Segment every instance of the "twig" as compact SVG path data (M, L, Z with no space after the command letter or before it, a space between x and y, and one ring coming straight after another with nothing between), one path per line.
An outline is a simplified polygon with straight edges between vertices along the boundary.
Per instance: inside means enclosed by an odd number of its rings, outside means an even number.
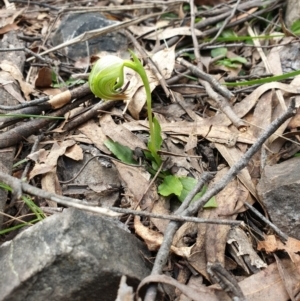
M38 147L39 144L42 139L43 139L44 135L43 133L41 134L36 138L31 150L30 154L35 153L33 152L37 151ZM30 160L25 166L25 167L22 174L21 178L23 181L26 177L27 179L27 174L29 171L29 169L32 163Z
M122 208L113 207L109 207L107 208L111 210L118 213L128 214L147 217L163 219L181 223L185 222L206 223L211 224L228 225L235 226L241 225L243 223L242 221L222 220L218 220L206 219L194 217L181 216L172 214L171 215L157 214L152 213L144 211L140 211Z
M152 267L151 275L160 274L162 273L163 266L164 266L167 260L174 235L180 226L180 222L175 221L171 221L168 225L165 231L163 241L157 254L156 257L153 268ZM181 206L176 210L175 214L178 215L183 216L182 212L184 212L191 201L194 197L202 188L205 184L207 182L213 178L213 174L205 172L194 188L187 196ZM148 287L146 295L144 301L152 301L156 300L157 288L156 284L152 284Z
M208 263L208 267L207 270L212 279L214 279L216 283L218 283L224 291L231 294L233 298L231 299L241 301L246 301L246 299L235 277L223 267L220 263L216 262L217 263Z
M214 91L212 87L212 82L207 82L209 81L203 79L199 79L199 81L205 89L210 98L212 98L217 104L219 108L239 130L245 132L247 128L243 121L236 115L229 103L225 98ZM194 9L193 0L190 1L191 17L191 30L193 42L195 56L198 68L199 71L203 72L201 67L202 67L201 59L199 50L203 47L198 45L198 40L195 33L195 14ZM235 10L233 10L232 14L227 18L215 37L209 42L204 45L208 45L214 42L221 33L222 31L234 14L237 6L239 5L240 0L239 0L235 6ZM226 90L230 93L227 89L223 87L218 83L218 87L222 87L224 91ZM221 94L219 90L215 86L214 88Z
M221 191L242 169L246 167L248 163L251 158L262 146L265 141L276 131L278 127L291 117L295 115L295 100L291 98L291 102L286 112L283 113L280 117L273 121L257 140L242 157L237 163L233 165L225 176L202 196L200 199L194 201L188 208L181 212L181 216L191 216L195 214L206 204L209 199ZM173 237L172 233L169 237L168 231L169 226L165 233L164 240L158 252L151 274L160 274L162 271L162 267L166 263L172 241L171 237ZM146 295L145 301L154 301L156 296L156 286L151 285L148 289ZM170 222L175 224L172 227L172 232L176 232L176 222ZM166 235L168 237L165 239Z
M193 74L202 79L210 83L213 88L223 96L229 100L231 100L234 96L229 90L221 85L215 78L199 69L197 66L195 66L182 58L177 58L177 61L182 65L188 68Z
M208 42L204 43L203 43L198 47L201 49L205 46L213 44L217 39L223 31L231 19L232 19L236 12L237 8L239 5L241 0L237 0L236 4L234 6L232 11L228 17L226 18L222 24L222 25L219 29L217 33L213 38L213 39Z
M36 99L32 101L28 101L17 105L9 106L4 105L0 105L0 109L3 110L18 110L27 107L34 106L39 104L44 103L49 100L49 96L45 96L47 97L41 97L43 98Z
M204 206L209 199L221 191L242 169L246 167L252 156L261 148L264 143L282 124L296 113L295 108L295 99L292 98L289 106L287 110L280 116L270 124L257 140L247 151L241 158L241 159L232 166L224 177L210 189L206 192L204 196L194 202L186 211L184 215L190 216L198 212L200 208Z
M107 110L120 103L120 101L116 100L118 101L112 101L100 102L98 103L89 110L80 115L74 119L73 119L64 126L63 129L65 131L71 130L75 128L81 124L94 117L98 115L99 115L99 110Z
M20 199L23 193L27 193L32 195L51 200L65 206L77 208L88 211L110 216L120 216L120 214L109 210L109 209L90 206L88 203L81 200L58 195L35 187L29 184L11 176L0 171L0 181L7 184L11 187L13 191L13 195L19 199Z
M0 171L0 181L9 185L12 189L14 194L20 198L24 192L29 194L54 201L60 204L65 206L78 208L83 210L102 214L110 216L119 216L125 214L131 214L140 216L144 216L163 219L172 220L180 222L184 222L207 223L213 224L237 226L242 224L242 221L216 220L205 219L190 217L181 217L177 215L171 215L155 214L147 212L113 207L105 208L101 208L89 205L85 202L81 200L58 195L35 187L19 179L13 177Z
M124 32L126 36L130 39L135 47L142 56L142 57L159 82L165 93L168 98L170 95L170 93L167 87L167 84L165 78L161 75L160 71L156 65L146 52L144 48L140 46L140 45L134 37L129 31L125 30Z
M74 175L71 179L64 181L58 181L62 184L66 184L71 182L77 178L82 172L85 168L93 159L98 158L102 158L100 157L106 158L110 160L115 161L128 166L139 167L145 167L142 165L130 164L114 158L110 156L103 154L99 154L101 155L96 155L88 159L85 163L80 169L75 176Z
M24 124L15 127L7 131L0 134L0 149L3 148L15 145L16 144L23 139L37 132L45 126L54 121L51 119L42 118L44 119L37 119L29 121ZM89 95L79 99L73 103L67 105L51 114L50 116L56 116L54 117L62 116L70 110L76 107L80 104L88 100L91 96Z
M282 241L287 241L288 239L288 235L281 231L277 226L272 223L266 218L257 210L252 206L248 203L247 202L243 202L245 206L264 222L280 237Z
M158 16L162 14L162 12L157 12L159 13L155 13L148 15L147 15L130 20L125 21L115 24L99 29L88 31L80 35L65 42L45 51L41 53L40 52L40 56L50 53L68 46L94 38L110 33L110 32L126 28L131 25L136 24L149 18L149 17L153 17ZM27 62L34 60L34 57L27 58Z

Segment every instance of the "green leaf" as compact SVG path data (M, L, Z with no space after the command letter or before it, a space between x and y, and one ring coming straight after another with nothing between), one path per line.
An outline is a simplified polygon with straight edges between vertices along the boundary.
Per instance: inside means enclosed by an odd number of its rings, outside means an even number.
M223 29L221 36L224 38L233 38L233 39L237 37L237 34L231 29L225 29L224 31Z
M247 63L247 60L245 58L238 56L236 57L230 58L231 62L237 62L243 64Z
M166 196L170 196L168 195L174 194L178 196L180 196L182 192L183 186L181 182L178 177L171 175L165 177L163 183L158 186L158 191L161 195Z
M297 71L294 71L280 75L258 79L240 82L238 82L232 83L234 82L229 83L225 83L225 85L230 87L237 86L248 86L260 84L263 84L271 82L283 80L288 78L296 76L300 74L300 70L295 70Z
M154 117L153 119L154 131L154 144L156 148L157 151L160 150L161 146L163 141L161 135L161 127L158 120Z
M112 141L113 140L106 140L104 143L107 148L121 161L125 163L132 164L139 164L133 158L133 154L132 150L128 147L120 144L120 143Z
M226 56L227 54L227 50L228 52L227 48L223 47L219 47L221 48L216 48L211 50L211 57L216 58L214 57L222 56Z
M157 153L160 149L163 141L161 135L161 128L159 123L157 119L154 116L153 121L153 130L154 128L153 135L149 138L148 148L154 158L157 165L160 165L161 163L161 159L159 155Z
M0 118L3 117L11 117L28 118L37 118L52 119L63 120L66 118L64 117L58 117L54 116L40 115L24 114L15 114L10 113L6 114L0 114Z
M179 199L182 203L186 197L192 189L196 186L197 182L197 180L193 178L189 177L180 177L179 179L182 184L183 187L181 195L180 194ZM204 205L204 208L213 208L217 207L217 204L214 196ZM200 192L196 194L192 201L192 202L202 197L205 193L207 189L207 185L204 185L204 186Z
M291 27L291 31L295 34L299 34L300 32L300 20L296 20L292 25Z
M230 59L226 58L226 59L219 60L217 63L218 65L222 65L227 67L230 68L234 68L234 69L239 67L241 65L232 62Z
M204 208L216 208L218 206L214 195L204 206Z

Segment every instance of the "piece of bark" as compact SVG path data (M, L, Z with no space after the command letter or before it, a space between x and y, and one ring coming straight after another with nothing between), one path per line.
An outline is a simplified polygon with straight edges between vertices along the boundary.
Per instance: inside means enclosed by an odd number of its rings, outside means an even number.
M12 173L13 160L16 148L14 147L9 147L1 150L0 155L0 171L10 174ZM25 61L25 56L24 52L17 52L11 51L9 52L0 52L0 61L5 60L12 62L19 68L22 73ZM17 38L17 31L11 31L4 35L0 42L0 48L10 48L12 44L14 48L24 47L23 42ZM19 102L7 91L3 85L0 86L0 105L15 105ZM17 93L21 94L21 91L19 85L15 79L9 73L4 71L0 71L0 78L8 82L12 82L13 89L17 91ZM7 191L0 189L0 212L3 212L6 203L7 197ZM4 215L0 214L0 229L1 229Z

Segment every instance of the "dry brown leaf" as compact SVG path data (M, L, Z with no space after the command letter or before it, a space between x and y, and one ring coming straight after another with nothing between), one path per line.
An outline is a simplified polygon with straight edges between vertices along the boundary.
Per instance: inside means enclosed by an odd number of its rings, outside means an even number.
M78 145L76 144L70 147L66 150L65 155L66 156L72 159L77 161L82 160L83 160L83 153L82 148Z
M122 125L117 125L109 114L106 114L102 116L100 120L102 132L108 137L114 141L119 143L130 148L132 150L136 150L134 149L138 147L143 149L147 147L146 146L145 143L140 140L136 135L132 133Z
M155 251L158 250L163 240L163 236L160 232L154 231L143 225L140 220L140 217L136 216L134 218L134 226L135 232L138 236L142 238L146 244L148 249L151 251Z
M117 162L114 163L122 180L129 191L133 196L133 200L134 204L142 199L140 205L142 209L147 209L145 208L151 209L154 203L158 198L157 189L154 183L144 196L144 194L150 182L150 175L143 169L134 167Z
M270 82L272 83L267 83L260 86L254 91L250 94L245 97L242 101L234 105L233 109L237 116L241 118L245 116L256 104L258 99L267 91L273 89L279 89L285 92L288 92L292 94L299 94L300 92L299 86L291 84L286 84L278 82ZM230 125L231 121L222 113L210 118L209 117L210 124L217 125Z
M269 91L261 96L256 104L251 122L250 128L247 130L254 136L252 137L258 138L263 131L267 128L272 121L272 98L274 94L273 91Z
M49 96L54 96L59 94L62 93L62 90L57 88L47 88L45 89L40 89L43 93Z
M296 253L300 252L300 241L296 239L289 237L286 243L284 244L278 239L273 235L267 235L264 241L259 241L257 247L258 250L264 250L269 253L274 252L278 250L283 250L287 252L292 260L294 261L298 261L300 257L299 256L295 256Z
M3 35L11 31L14 31L19 29L19 26L15 23L11 24L8 24L0 28L0 35Z
M231 148L221 144L217 143L216 142L215 146L221 154L226 161L230 167L240 160L243 155L244 154L235 147ZM256 189L252 181L251 177L247 168L244 168L239 172L237 176L239 179L245 186L256 199L258 199Z
M277 266L276 264L272 264L265 269L260 272L249 277L239 283L240 286L244 294L248 301L264 301L268 300L277 301L281 301L288 300L289 297L279 275Z
M36 163L33 169L30 173L29 175L29 179L31 179L38 175L46 174L47 173L53 170L56 167L53 165L51 165L43 163L38 163L37 165Z
M242 290L245 297L247 301L270 301L268 300L277 301L289 301L289 296L285 288L278 271L277 264L273 263L258 273L252 275L239 282L239 285ZM216 291L219 300L226 301L233 300L223 291ZM215 285L211 287L219 287ZM289 270L292 272L292 269Z
M143 39L144 38L148 40L161 40L168 39L177 35L190 36L191 34L191 28L187 26L178 27L174 28L158 28L168 24L165 23L167 22L157 22L159 23L154 26L143 26L131 25L129 28L131 32L135 34L140 36L143 35ZM201 34L201 30L195 29L195 33L199 35Z
M43 67L39 69L37 76L35 80L35 87L42 88L47 88L51 86L52 82L52 72L50 68L46 67Z
M142 82L137 73L133 75L131 70L131 78L129 78L130 82L129 86L127 90L128 96L130 101L128 105L128 109L131 114L133 118L138 119L140 113L146 102L146 95L144 87L142 86ZM160 71L161 75L167 80L171 75L175 65L175 49L176 45L171 47L160 51L154 54L151 58L156 65ZM146 66L145 69L150 86L150 90L153 91L155 87L159 84L159 82L152 72L148 66Z
M14 81L12 80L7 80L9 76L11 78L7 73L2 71L1 73L0 71L0 84L3 89L4 89L11 95L20 103L25 102L25 100L21 94L19 89L15 89L14 86Z
M49 152L44 149L41 149L37 151L28 155L27 158L35 162L36 163L41 163L45 162L47 157L49 153Z
M228 145L229 147L233 147L236 142L250 143L251 144L256 141L249 135L246 136L241 133L235 133L231 131L231 130L224 126L215 126L210 124L210 121L204 119L203 122L189 122L185 121L169 123L162 123L161 126L163 132L167 132L171 134L176 134L187 135L187 136L191 133L203 137L208 140L215 143L220 143ZM141 124L146 125L145 123L140 121Z
M79 135L70 135L65 138L70 139L71 139L77 142L81 142L87 144L93 144L93 143L89 138L88 139L86 135L82 134L77 134Z
M54 193L60 195L62 195L62 189L57 176L56 171L53 171L53 170L49 172L45 174L44 174L41 180L41 186L43 190ZM51 200L47 200L47 205L48 203L49 207L57 207L57 203Z
M42 174L43 176L41 181L42 189L59 194L62 194L61 188L56 174L56 167L58 158L65 153L67 148L74 145L75 141L71 140L67 140L59 144L56 141L53 145L46 159L44 157L44 163L36 163L32 171L30 172L29 177L30 179L37 175ZM48 201L49 206L56 206L56 202Z
M207 272L207 262L219 262L225 265L225 249L228 233L231 227L226 225L204 224L199 224L196 243L193 247L191 256L188 258L188 262L200 273L209 280ZM243 201L247 198L248 193L240 189L240 185L237 180L233 180L219 193L215 196L218 207L213 209L208 209L198 212L198 218L217 219L225 218L230 219L235 219ZM223 170L219 171L211 184L217 182L228 172L228 168L224 168Z
M24 81L23 76L21 72L17 66L13 63L9 61L5 60L3 60L0 64L0 68L4 71L9 72L13 78L17 80L19 82L21 89L24 94L25 98L28 100L30 99L29 94L33 93L35 91L33 86L28 83Z
M109 139L108 138L103 132L101 127L93 120L89 120L89 121L80 126L78 129L83 134L92 141L97 148L106 154L110 154L111 152L105 147L104 142Z
M247 197L247 193L243 192L240 188L237 180L232 180L224 189L215 196L218 207L213 209L208 209L210 219L217 219L224 218L232 220L236 218L237 213L244 201ZM204 227L206 227L205 243L206 253L207 262L213 263L218 262L225 264L225 250L228 232L230 231L230 226L224 225L208 224ZM225 167L223 170L219 171L209 186L211 186L215 183L218 183L229 170Z
M158 214L162 214L166 215L170 214L169 206L170 207L169 199L165 198L166 197L159 196L158 200L155 202L151 211L151 213ZM169 221L164 219L152 218L151 216L150 220L161 233L164 233L166 228L169 223Z
M134 222L134 227L137 235L141 237L143 239L147 246L150 251L157 251L161 245L164 237L160 232L152 230L142 224L140 220L140 217L136 216L135 215ZM192 247L182 247L178 248L172 245L170 249L173 253L184 258L188 258L190 256Z
M300 274L295 269L294 273L291 273L290 269L288 269L287 264L292 265L294 264L289 260L281 260L275 253L274 255L277 263L278 271L285 286L287 292L288 292L289 296L292 301L296 301L295 297L299 294L300 284ZM295 285L295 278L298 279L297 285Z
M227 241L228 244L233 244L231 243L236 242L238 247L238 253L235 255L240 256L245 255L249 255L251 265L257 267L258 269L267 267L267 264L264 262L262 260L254 250L252 244L243 230L239 228L235 228L230 230L228 234Z
M51 192L61 195L62 194L62 190L56 173L56 169L57 161L60 156L64 155L68 147L74 146L75 142L76 141L70 140L66 140L59 144L60 143L54 143L45 162L45 165L52 166L54 168L42 176L41 183L42 189ZM50 200L47 200L48 205L51 207L56 207L57 203Z
M150 275L143 279L139 285L137 290L137 294L138 296L140 290L145 284L153 282L163 283L168 284L174 286L182 292L182 293L190 298L195 301L219 301L213 290L203 285L204 286L199 286L195 287L187 286L168 276L164 275Z

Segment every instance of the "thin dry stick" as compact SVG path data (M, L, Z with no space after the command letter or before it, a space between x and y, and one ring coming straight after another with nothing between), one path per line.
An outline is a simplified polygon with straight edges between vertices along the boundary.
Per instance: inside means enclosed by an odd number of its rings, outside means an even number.
M229 100L230 100L235 96L229 90L221 85L215 78L199 69L198 67L190 63L182 58L177 58L178 63L188 68L193 74L202 79L210 83L211 85L216 91Z
M222 264L218 262L212 264L208 264L208 272L211 278L215 280L215 282L219 284L223 290L227 292L232 298L232 300L245 301L246 301L246 299L238 283L236 278L222 266Z
M188 222L203 223L214 224L225 225L238 226L243 224L243 222L242 221L222 220L217 220L205 219L194 217L188 217L180 216L172 214L171 215L157 214L152 213L144 211L140 211L122 208L113 207L109 207L110 210L118 213L129 214L138 216L142 216L162 219L169 220L181 223L182 222Z
M160 71L156 65L153 61L148 55L144 48L140 46L140 45L136 39L134 37L129 31L125 30L125 34L132 42L134 46L138 51L141 55L145 62L149 67L159 82L165 93L168 98L170 94L170 93L167 87L167 84L165 78L161 75Z
M201 49L205 46L213 44L217 39L223 31L229 22L234 16L236 12L241 0L238 0L234 6L232 11L230 15L226 18L222 25L213 39L206 43L202 43L199 47Z
M134 210L136 210L139 206L144 197L150 188L153 184L156 179L161 171L162 168L164 164L162 163L156 172L156 174L155 175L146 188L144 192L140 198L137 202L134 207ZM132 216L133 215L129 215L125 223L126 226L129 222Z
M72 45L92 39L109 33L115 31L125 28L126 28L131 25L139 23L149 18L149 17L153 17L161 15L164 12L158 12L160 13L155 13L148 15L129 20L114 24L111 25L106 27L94 30L88 31L78 36L63 43L45 51L39 54L41 56L63 48ZM34 60L34 57L27 58L27 62Z
M164 238L156 257L154 265L151 272L151 275L160 274L162 273L162 269L167 259L172 242L173 238L181 223L176 221L171 221L168 225L164 234ZM210 181L213 177L213 174L205 172L194 188L187 196L181 206L176 210L175 214L183 216L182 214L188 207L191 201L198 192L202 189L206 182ZM156 299L157 291L157 284L152 284L148 287L145 298L145 301L153 301Z
M205 195L198 200L193 203L186 211L184 215L190 216L197 213L199 209L203 207L209 199L221 191L242 169L246 167L249 162L251 158L262 146L265 142L278 128L282 124L291 117L296 114L295 107L295 99L291 99L291 102L286 112L285 112L279 117L270 124L257 140L248 150L241 158L237 163L233 165L225 176L209 190L205 194Z
M220 110L232 121L233 125L237 127L241 131L246 131L246 126L244 123L235 113L227 100L213 90L211 84L205 80L199 79L200 84L204 87L209 97L213 99L217 104ZM202 70L202 66L200 54L199 49L201 49L198 44L198 40L195 33L195 14L194 9L193 0L190 1L191 13L191 30L194 48L194 52L197 63L199 69ZM235 14L236 8L239 4L240 0L239 0L235 6L235 8L232 13L225 21L223 25L218 32L214 39L205 45L213 44L211 43L217 39L217 38L221 33L229 21Z
M197 213L207 202L210 198L214 196L226 187L226 186L242 169L246 167L251 158L262 146L265 141L276 131L279 126L296 113L295 108L295 100L291 98L291 103L287 111L283 113L280 117L273 121L252 146L248 150L237 163L233 165L225 176L202 196L201 198L195 201L186 209L181 213L181 216L191 216ZM151 274L161 274L163 267L166 263L169 252L171 245L173 236L169 237L166 230L163 242L157 254ZM157 293L156 286L150 286L147 291L145 301L154 301Z
M244 205L258 217L264 222L279 236L282 241L287 241L288 239L288 235L283 232L276 226L272 223L266 218L257 210L252 206L249 203L245 202L244 201Z
M199 223L224 224L234 226L238 226L244 223L240 221L218 220L213 220L190 217L183 217L176 215L169 215L157 214L121 208L112 207L108 208L101 208L89 205L85 202L81 200L73 198L66 197L42 190L11 176L0 171L0 181L9 185L12 189L14 193L19 199L23 192L42 198L49 199L63 205L80 209L87 211L109 216L113 217L117 217L123 214L130 214L170 220L174 220L180 222L194 222ZM18 218L11 218L18 220Z

